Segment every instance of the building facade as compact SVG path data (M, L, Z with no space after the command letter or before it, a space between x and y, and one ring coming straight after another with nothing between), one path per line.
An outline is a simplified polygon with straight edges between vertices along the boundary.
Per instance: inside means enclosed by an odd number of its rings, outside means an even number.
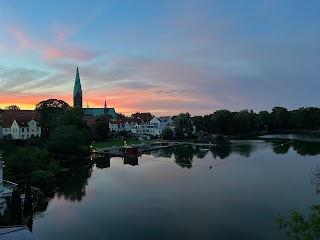
M76 70L76 74L73 92L73 106L82 108L84 111L85 115L90 116L96 117L110 115L110 117L115 118L117 118L117 115L114 108L107 108L107 105L106 100L105 100L103 108L89 108L88 104L87 107L88 108L83 108L83 97L81 84L79 71L78 66Z
M40 116L37 111L23 110L4 110L2 113L3 123L2 128L2 132L3 138L10 139L15 139L13 140L19 139L23 140L28 139L32 137L41 137Z

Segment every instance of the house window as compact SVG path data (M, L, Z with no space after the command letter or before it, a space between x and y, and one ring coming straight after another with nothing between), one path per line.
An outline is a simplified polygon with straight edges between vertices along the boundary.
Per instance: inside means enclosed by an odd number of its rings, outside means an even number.
M38 133L40 130L40 128L38 126L37 129Z
M29 128L27 128L27 132L29 132Z
M22 135L22 139L24 139L24 135Z
M27 134L27 138L29 138L29 134Z
M22 132L24 132L24 128L22 128Z

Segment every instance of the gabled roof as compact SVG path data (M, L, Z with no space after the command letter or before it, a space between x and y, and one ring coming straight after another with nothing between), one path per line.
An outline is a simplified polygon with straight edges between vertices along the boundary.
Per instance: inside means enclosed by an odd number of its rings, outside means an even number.
M28 127L27 121L28 122L34 119L38 124L40 121L40 115L38 111L28 110L3 110L2 112L3 124L3 128L10 128L14 120L16 120L20 127L24 127L24 126Z
M132 118L141 119L145 122L149 122L153 117L150 112L145 113L141 113L137 112L137 113L131 115Z

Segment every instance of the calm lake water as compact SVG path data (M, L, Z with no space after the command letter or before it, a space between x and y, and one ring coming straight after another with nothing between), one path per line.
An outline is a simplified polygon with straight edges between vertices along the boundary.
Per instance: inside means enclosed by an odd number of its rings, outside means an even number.
M62 188L50 201L46 210L34 215L33 232L40 239L50 240L79 239L247 239L287 239L283 232L278 229L274 219L279 214L287 216L293 208L303 213L309 213L308 206L320 202L315 192L315 186L311 184L311 171L320 165L320 142L294 140L288 144L280 145L292 140L272 140L271 136L265 140L236 141L230 146L212 147L208 152L198 147L184 147L153 152L134 159L110 158L101 158L96 161L89 161L69 164L70 168Z

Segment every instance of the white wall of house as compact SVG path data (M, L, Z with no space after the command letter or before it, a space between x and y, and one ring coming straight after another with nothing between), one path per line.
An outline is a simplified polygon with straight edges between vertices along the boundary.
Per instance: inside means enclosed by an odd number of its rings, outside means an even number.
M11 135L11 127L9 128L3 128L2 131L3 137L5 137L9 135Z
M14 139L22 139L22 140L31 138L32 136L36 137L40 137L41 135L41 127L39 127L37 122L34 120L27 122L27 126L20 127L17 122L15 119L10 127L12 128L4 129L3 130L4 135L8 135L11 134L11 138Z
M109 126L110 132L118 132L118 124L117 123L113 123L109 122Z
M160 128L160 124L161 124L160 120L158 118L154 117L151 121L150 119L150 124L153 125L154 125L158 128Z
M169 126L171 125L173 121L172 121L171 117L161 117L157 118L155 117L150 121L151 122L149 123L154 125L158 128L163 130L164 128Z
M37 136L40 137L41 135L41 127L39 127L37 122L34 120L32 120L28 122L29 127L30 137L32 136L37 137Z
M160 129L161 123L160 119L154 118L150 121L150 124L140 123L129 122L121 123L113 122L109 122L109 127L110 131L119 132L124 130L127 131L131 131L131 133L135 134L153 136L159 136L163 133L161 127ZM165 124L166 128L167 124Z
M19 135L20 131L19 126L17 122L15 121L17 120L14 120L11 126L11 135L12 139L20 139L20 133Z

